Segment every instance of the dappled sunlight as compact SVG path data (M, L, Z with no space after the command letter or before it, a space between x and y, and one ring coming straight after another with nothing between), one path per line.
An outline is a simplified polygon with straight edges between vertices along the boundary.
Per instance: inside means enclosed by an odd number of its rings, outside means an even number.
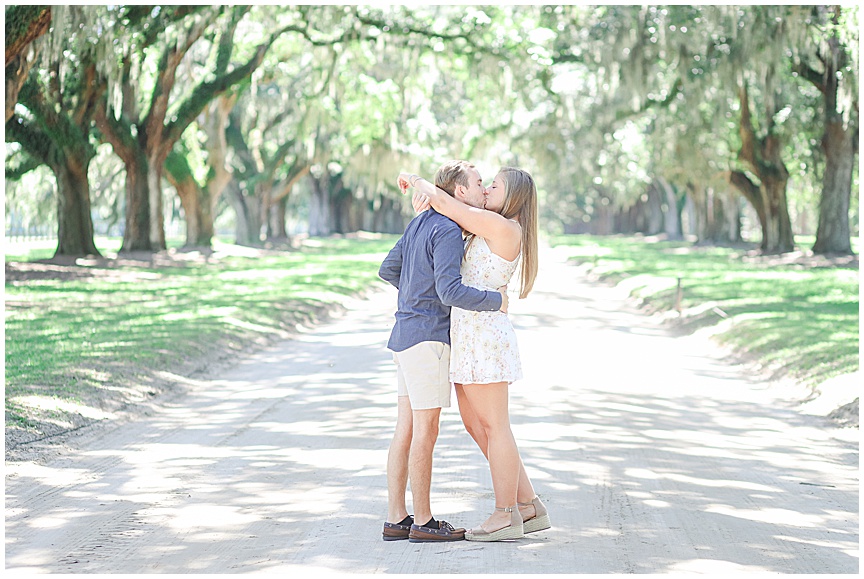
M815 540L809 540L798 537L783 535L779 535L772 538L779 541L786 541L790 543L796 543L804 546L808 545L823 548L834 548L839 546L843 547L842 552L848 556L857 558L858 554L859 545L857 536L852 536L848 541L838 540L832 542ZM845 531L836 531L841 535Z
M119 572L133 567L143 572L283 572L410 573L427 571L431 561L438 572L508 573L514 564L537 573L783 573L801 550L820 573L857 567L856 516L843 507L858 493L857 444L841 444L729 368L692 350L670 359L671 338L641 327L607 303L608 316L550 300L548 309L535 305L538 321L585 317L585 328L575 333L528 323L518 331L526 378L510 386L512 428L530 479L550 511L554 528L511 543L427 545L383 543L379 538L387 504L386 461L396 417L395 368L386 347L392 303L356 315L362 322L350 327L350 317L244 359L217 379L185 382L192 394L146 418L141 428L119 429L105 446L97 446L50 467L16 466L11 476L24 483L7 492L7 567L54 572ZM488 465L462 425L455 399L442 413L432 487L433 514L462 527L482 523L495 505ZM30 518L26 499L43 504L60 494L58 505ZM631 358L618 360L623 340L647 340ZM125 561L100 560L100 545L119 545ZM562 355L548 345L568 345Z
M254 515L239 513L237 507L228 507L210 504L195 505L173 509L168 526L174 529L187 531L193 527L200 533L202 529L213 529L219 532L209 532L206 540L230 539L235 531L234 527L242 527L257 519Z
M751 521L768 523L778 525L805 527L820 527L825 528L827 522L825 518L801 513L784 509L741 509L723 505L708 505L705 510L706 512L746 519Z
M692 485L711 487L720 487L730 489L735 489L758 490L768 492L776 492L779 490L765 485L744 482L737 480L709 479L701 479L685 475L661 473L646 469L626 469L625 474L629 477L637 479L648 479L652 480L663 479L691 484Z
M39 464L28 462L21 462L19 463L10 463L6 465L6 472L17 478L23 478L28 480L32 480L35 484L55 484L60 486L74 485L92 479L92 474L87 468L73 468L67 465L57 466L44 466Z
M81 404L53 397L30 395L32 396L12 397L8 400L22 406L35 408L45 411L61 411L73 414L79 414L84 417L96 420L111 419L115 417L113 413L94 408Z
M673 564L673 565L665 571L670 574L710 574L714 575L723 574L758 573L766 573L771 572L771 568L757 565L743 565L728 561L702 558L704 559L693 559Z

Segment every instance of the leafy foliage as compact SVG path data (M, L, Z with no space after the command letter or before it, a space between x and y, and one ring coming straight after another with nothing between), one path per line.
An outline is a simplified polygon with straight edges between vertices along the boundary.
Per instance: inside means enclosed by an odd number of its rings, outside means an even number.
M170 91L164 131L185 131L180 147L199 183L206 181L209 134L192 124L214 95L213 84L249 60L269 37L273 41L255 72L232 84L243 139L259 159L270 159L274 195L303 158L319 174L333 162L360 206L380 207L381 200L401 201L392 181L395 166L430 175L445 158L469 158L489 173L504 163L528 166L538 179L544 222L553 230L600 218L599 206L619 214L637 206L655 178L667 179L682 198L706 191L729 192L728 171L746 169L737 158L740 149L738 84L746 80L755 112L757 137L773 134L783 143L783 159L791 174L787 195L796 229L813 230L825 163L821 146L823 107L819 91L804 81L794 68L803 62L818 70L819 53L835 32L846 53L838 110L857 124L858 8L842 6L836 23L825 16L823 8L802 6L601 5L531 6L149 6L135 6L57 7L48 55L63 54L68 62L57 71L68 100L81 93L72 65L91 56L106 82L106 106L124 127L129 144L146 124L159 93L158 80L168 48L190 42ZM259 180L244 177L238 155L227 162L237 173L243 195L251 195ZM8 155L7 172L13 176L33 165L22 157ZM34 73L44 85L54 74L45 65ZM297 192L310 192L310 181L301 181ZM857 199L853 199L852 221L857 228Z

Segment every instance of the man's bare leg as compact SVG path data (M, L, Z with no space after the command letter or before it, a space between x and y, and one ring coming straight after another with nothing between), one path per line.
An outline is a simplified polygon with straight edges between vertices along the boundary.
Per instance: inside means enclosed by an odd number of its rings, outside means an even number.
M397 421L394 435L389 448L387 466L388 502L388 509L387 522L400 523L409 515L406 504L406 490L408 479L409 454L411 446L413 427L413 417L408 396L398 396Z
M437 440L439 429L440 408L413 410L413 428L408 465L408 470L411 487L415 524L424 525L432 519L430 500L430 495L433 455L434 447Z

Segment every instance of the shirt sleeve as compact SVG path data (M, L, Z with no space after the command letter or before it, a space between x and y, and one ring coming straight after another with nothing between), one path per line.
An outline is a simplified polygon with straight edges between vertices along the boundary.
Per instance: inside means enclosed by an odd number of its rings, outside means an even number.
M463 253L463 241L461 233L458 227L441 227L432 238L432 257L436 291L443 304L447 306L454 306L465 310L480 311L495 311L501 308L502 302L501 294L496 291L481 290L463 285L460 270Z
M400 283L403 260L403 236L399 239L394 247L390 251L382 263L379 269L379 277L388 282L398 289Z

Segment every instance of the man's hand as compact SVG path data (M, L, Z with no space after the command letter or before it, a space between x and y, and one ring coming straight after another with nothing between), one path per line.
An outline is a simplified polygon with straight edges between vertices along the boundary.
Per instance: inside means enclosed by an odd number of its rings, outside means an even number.
M500 308L499 308L501 312L507 313L509 304L509 299L507 293L507 285L498 288L499 293L501 293L502 297L502 304Z
M428 196L422 193L417 190L415 190L412 197L412 205L416 213L418 214L428 209L431 205L430 201Z

